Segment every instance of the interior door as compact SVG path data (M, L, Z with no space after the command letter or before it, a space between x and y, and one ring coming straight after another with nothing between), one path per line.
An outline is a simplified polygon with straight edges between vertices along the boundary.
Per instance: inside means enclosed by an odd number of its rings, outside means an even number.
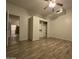
M41 21L40 22L40 27L39 25L40 29L40 38L46 38L47 36L47 22Z

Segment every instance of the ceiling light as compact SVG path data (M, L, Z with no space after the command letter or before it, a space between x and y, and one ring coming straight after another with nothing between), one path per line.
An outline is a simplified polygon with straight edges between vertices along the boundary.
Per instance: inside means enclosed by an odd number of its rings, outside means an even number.
M49 7L52 8L54 8L56 4L57 3L52 3L50 0L49 5Z

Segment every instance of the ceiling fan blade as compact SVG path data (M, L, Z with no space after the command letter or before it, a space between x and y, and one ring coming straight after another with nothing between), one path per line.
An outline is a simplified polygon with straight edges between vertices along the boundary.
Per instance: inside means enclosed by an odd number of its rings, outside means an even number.
M63 4L59 3L55 3L58 4L56 5L63 6Z
M64 8L63 7L61 12L61 9L57 10L56 13L58 14L62 14L60 15L66 14L66 9Z

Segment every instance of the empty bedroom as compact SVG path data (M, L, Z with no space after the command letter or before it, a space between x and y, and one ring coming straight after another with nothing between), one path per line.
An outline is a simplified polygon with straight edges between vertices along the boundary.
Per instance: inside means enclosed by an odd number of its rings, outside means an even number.
M7 25L6 29L7 33L6 44L6 53L7 59L72 59L72 0L6 0L6 20Z

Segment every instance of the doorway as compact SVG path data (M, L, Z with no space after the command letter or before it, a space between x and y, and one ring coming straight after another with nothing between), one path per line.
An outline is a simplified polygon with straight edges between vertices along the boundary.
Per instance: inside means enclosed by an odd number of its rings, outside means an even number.
M8 44L14 44L19 42L19 34L20 30L19 32L20 26L20 16L16 16L16 15L9 14L9 29L10 35L9 36L10 38L8 40Z
M48 38L47 37L47 22L43 21L40 21L40 31L39 29L40 33L40 39Z

